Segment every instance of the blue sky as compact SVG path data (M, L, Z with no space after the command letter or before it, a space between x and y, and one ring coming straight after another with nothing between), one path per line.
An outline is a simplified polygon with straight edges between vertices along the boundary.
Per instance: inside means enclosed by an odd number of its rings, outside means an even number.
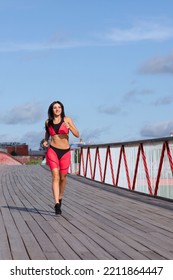
M40 142L44 136L44 123L47 117L48 106L55 100L59 100L65 105L65 113L72 118L80 132L81 136L86 143L108 143L168 136L173 129L173 119L172 115L173 97L173 0L167 0L77 0L0 0L0 128L0 142L12 141L26 142L31 149L38 149ZM78 140L70 136L70 143Z

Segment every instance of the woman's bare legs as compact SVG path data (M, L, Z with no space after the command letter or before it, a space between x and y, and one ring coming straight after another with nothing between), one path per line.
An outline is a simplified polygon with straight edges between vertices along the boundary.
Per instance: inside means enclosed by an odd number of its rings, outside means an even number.
M60 173L60 177L59 190L59 200L63 200L62 199L64 192L66 184L66 178L67 174L64 174Z
M62 195L63 196L66 184L66 176L68 175L64 174L58 172L60 171L56 168L52 170L52 189L55 202L55 203L59 203L59 200L62 199Z
M56 168L52 170L52 189L55 202L55 213L57 214L61 214L61 206L62 196L63 196L66 184L66 174L59 173L59 170Z
M56 203L54 204L59 203L60 187L60 177L59 170L56 168L55 167L52 171L52 189L55 202Z

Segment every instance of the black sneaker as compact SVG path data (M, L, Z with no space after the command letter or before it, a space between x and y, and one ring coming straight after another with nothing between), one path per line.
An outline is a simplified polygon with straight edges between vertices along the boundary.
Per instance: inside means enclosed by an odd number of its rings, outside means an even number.
M62 213L61 209L59 208L61 207L60 203L56 203L54 207L55 209L55 214L58 215Z

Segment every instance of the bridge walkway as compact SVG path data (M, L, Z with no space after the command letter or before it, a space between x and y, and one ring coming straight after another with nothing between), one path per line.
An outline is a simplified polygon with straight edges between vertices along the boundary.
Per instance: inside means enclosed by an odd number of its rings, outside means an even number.
M173 205L172 201L163 200L123 189L99 183L74 175L68 175L66 188L62 206L62 216L55 216L53 206L53 198L51 188L51 175L49 170L45 166L35 165L22 165L14 166L0 165L0 260L36 260L41 259L56 260L110 260L114 259L121 260L144 260L148 259L155 260L166 260L173 259Z

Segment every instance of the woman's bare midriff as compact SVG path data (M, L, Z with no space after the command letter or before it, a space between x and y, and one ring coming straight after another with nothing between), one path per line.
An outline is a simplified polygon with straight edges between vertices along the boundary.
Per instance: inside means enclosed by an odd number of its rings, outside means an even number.
M52 138L50 144L51 145L55 147L56 148L63 149L67 149L71 146L69 146L68 135L66 134L58 134L60 135L56 135L52 136Z

